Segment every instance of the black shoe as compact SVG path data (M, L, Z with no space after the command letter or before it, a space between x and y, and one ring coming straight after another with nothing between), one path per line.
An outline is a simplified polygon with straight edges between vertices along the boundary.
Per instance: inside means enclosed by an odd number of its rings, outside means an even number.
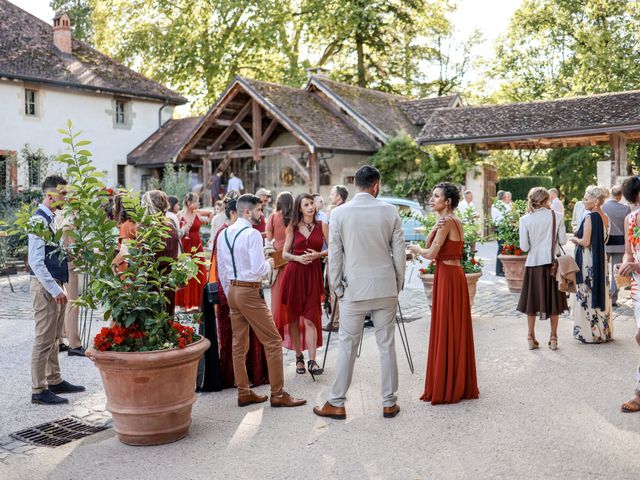
M68 356L85 356L85 350L81 345L80 347L74 348L70 348L68 351Z
M32 394L31 403L36 404L43 404L50 405L63 404L68 403L68 399L58 396L53 393L50 390L46 389L40 393L36 394Z
M71 348L66 344L62 343L60 344L59 345L59 352L64 352L69 350Z
M60 383L55 385L49 385L49 389L52 393L57 394L73 393L77 393L85 391L85 386L74 385L64 380Z

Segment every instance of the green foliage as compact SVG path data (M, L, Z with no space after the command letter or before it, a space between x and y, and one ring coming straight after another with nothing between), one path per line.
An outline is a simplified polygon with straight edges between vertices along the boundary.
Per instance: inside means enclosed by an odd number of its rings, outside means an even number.
M524 200L514 200L511 204L511 209L507 211L505 204L501 202L497 202L495 206L502 214L502 218L497 222L491 221L494 231L496 240L501 241L506 246L513 246L519 249L519 221L521 216L525 214L527 207L527 202Z
M67 152L59 156L58 160L66 165L67 190L66 199L60 206L65 220L71 227L58 230L54 237L43 223L33 220L33 208L29 205L24 205L15 222L15 231L23 234L34 233L48 241L59 244L63 234L68 237L67 245L64 249L79 271L89 278L88 288L76 302L78 306L95 309L100 306L105 310L104 318L126 328L135 326L146 335L140 349L156 349L174 346L164 337L170 317L165 311L168 291L173 291L182 286L197 273L197 261L189 254L183 254L176 260L158 255L164 248L169 229L163 214L150 214L140 203L139 196L129 191L121 191L122 200L131 218L136 224L135 238L123 241L129 251L125 256L127 266L125 272L115 272L112 263L118 249L118 231L116 223L108 218L106 208L108 203L107 190L100 179L104 175L97 171L91 160L92 153L84 148L92 142L78 139L82 132L75 132L69 120L66 130L59 130L65 136L62 140L67 146Z
M51 169L51 165L55 163L55 158L46 154L42 148L33 149L29 144L25 144L20 152L20 156L18 160L18 165L26 171L28 176L27 187L39 187L47 174L49 174Z
M28 204L31 208L35 208L42 198L42 192L38 189L28 189L13 193L5 197L0 196L0 221L5 223L4 231L8 232L11 225L13 225L16 219L16 215L21 209L21 205ZM4 254L10 258L21 258L27 254L27 241L26 237L16 234L11 234L4 238L3 243ZM1 226L0 230L4 230Z
M404 198L413 198L423 205L427 203L432 186L442 181L451 181L455 183L462 183L467 168L471 165L469 161L463 160L453 146L443 146L423 148L419 147L413 138L406 134L400 134L392 139L382 148L370 158L371 163L379 169L383 179L382 188L390 194Z
M177 197L182 202L186 194L190 191L189 184L189 180L186 165L180 164L177 169L171 164L166 164L163 170L162 176L162 180L152 179L151 184L151 188L161 190L167 194Z
M537 187L552 188L553 186L553 178L550 176L520 176L522 177L504 178L500 179L497 185L497 189L511 192L514 200L526 200L529 192L531 188Z

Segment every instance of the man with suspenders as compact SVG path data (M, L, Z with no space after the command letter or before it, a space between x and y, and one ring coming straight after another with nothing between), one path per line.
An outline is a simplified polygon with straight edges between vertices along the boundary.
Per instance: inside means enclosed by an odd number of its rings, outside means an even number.
M251 327L265 349L271 392L270 402L272 407L295 407L305 405L307 400L292 398L284 389L284 380L282 346L282 340L274 324L271 313L265 302L262 287L262 279L273 269L273 259L265 260L262 236L253 226L258 224L262 216L262 205L259 198L251 194L246 194L239 197L237 201L238 220L219 235L217 242L218 274L229 305L233 340L232 344L234 375L238 390L238 407L267 401L268 397L254 393L249 387L249 381L246 368L246 357L249 347L249 327Z

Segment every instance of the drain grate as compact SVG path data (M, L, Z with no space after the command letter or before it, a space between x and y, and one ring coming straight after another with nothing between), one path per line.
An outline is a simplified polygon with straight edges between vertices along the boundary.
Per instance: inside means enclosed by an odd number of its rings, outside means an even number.
M63 419L50 422L33 427L10 434L10 436L20 441L38 446L57 447L78 439L80 439L107 429L109 426L96 426L84 423L76 419L67 417Z

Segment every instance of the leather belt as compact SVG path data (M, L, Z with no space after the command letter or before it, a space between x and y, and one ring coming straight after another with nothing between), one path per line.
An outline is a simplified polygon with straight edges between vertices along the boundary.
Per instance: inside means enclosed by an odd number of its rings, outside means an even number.
M252 282L237 280L231 280L231 285L241 287L258 288L262 288L262 282Z

